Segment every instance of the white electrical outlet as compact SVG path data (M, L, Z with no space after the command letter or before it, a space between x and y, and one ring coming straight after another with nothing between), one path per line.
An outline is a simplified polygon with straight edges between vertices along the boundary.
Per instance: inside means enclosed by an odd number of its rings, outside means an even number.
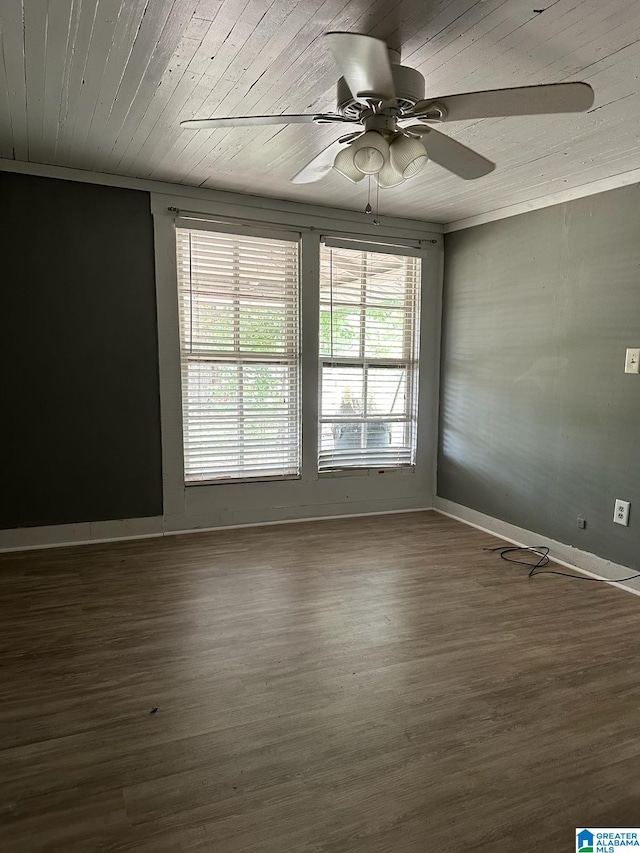
M640 348L626 348L625 365L625 373L629 373L636 374L640 373Z
M629 523L629 515L630 503L627 501L616 499L615 503L614 518L614 522L627 527Z

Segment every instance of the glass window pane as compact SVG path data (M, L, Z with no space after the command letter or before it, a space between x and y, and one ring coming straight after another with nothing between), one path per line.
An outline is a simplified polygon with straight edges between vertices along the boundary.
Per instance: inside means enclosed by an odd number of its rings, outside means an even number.
M287 306L280 303L261 303L257 304L243 301L238 305L238 342L240 350L246 352L262 352L283 353L287 351L288 339L292 336L287 321Z
M297 406L297 390L292 373L292 368L286 365L258 365L244 365L241 372L242 382L242 398L243 416L248 417L255 417L257 421L264 422L273 418L281 418L289 408Z
M361 355L360 349L361 337L361 313L359 309L333 306L333 314L328 306L323 305L321 310L320 323L320 348L321 355L333 357L357 357Z
M323 244L321 251L320 358L333 363L323 365L321 383L319 469L408 465L414 461L417 376L417 335L419 323L419 286L421 262L418 258L365 250L332 248Z
M371 417L389 415L401 416L409 413L407 402L407 367L393 368L369 367L367 373L367 414Z
M408 290L412 283L414 277L410 274L410 269L415 260L394 255L376 255L375 264L367 278L366 299L368 305L404 308L407 298Z
M322 406L322 417L329 417L336 416L348 418L361 417L363 412L363 382L364 372L362 367L338 367L324 366L322 372L322 390L321 394Z
M210 295L200 295L190 300L188 292L183 299L183 347L188 351L232 351L234 347L234 317L232 301L228 299L215 299Z
M298 242L180 228L176 230L177 243L182 375L184 468L186 483L232 479L298 475L300 455L298 270Z
M402 311L394 309L380 308L367 308L365 314L365 358L395 358L402 359L405 355L405 323L409 322Z
M343 303L354 303L359 305L362 300L361 292L365 277L362 270L362 260L364 253L351 250L330 249L322 252L321 263L320 299L338 304Z
M348 423L336 421L337 422L322 422L320 430L320 458L321 468L366 467L387 467L411 464L412 458L411 424L403 422L372 422L357 421Z

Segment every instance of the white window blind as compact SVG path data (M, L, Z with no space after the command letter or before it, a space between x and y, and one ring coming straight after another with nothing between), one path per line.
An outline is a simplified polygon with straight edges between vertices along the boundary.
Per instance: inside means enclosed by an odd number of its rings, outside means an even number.
M320 471L358 467L390 467L411 465L415 462L418 370L419 316L421 260L417 257L324 245L321 250L320 295L320 415L319 466Z
M217 482L221 480L295 476L299 474L300 442L298 265L299 245L296 240L275 239L181 227L176 229L180 329L185 483Z

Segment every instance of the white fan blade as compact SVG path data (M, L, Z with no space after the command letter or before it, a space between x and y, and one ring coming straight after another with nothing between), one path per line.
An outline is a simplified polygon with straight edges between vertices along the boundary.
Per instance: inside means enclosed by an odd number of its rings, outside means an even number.
M185 120L180 123L181 127L195 130L206 129L271 125L305 123L312 123L315 119L332 120L331 116L312 114L291 114L287 115L247 116L239 116L215 118Z
M414 117L427 112L429 105L441 105L447 110L443 121L451 121L484 118L580 112L588 111L594 101L594 91L587 83L573 82L484 91L447 96L417 103L411 113Z
M388 49L385 42L369 36L345 32L330 32L325 35L337 67L344 78L354 98L366 95L374 95L385 101L395 101L396 95Z
M420 134L430 159L437 164L466 180L471 180L479 178L489 173L495 169L495 164L476 152L454 139L426 126L420 125L406 128L411 133Z
M349 144L343 138L335 141L329 145L308 163L291 179L292 183L299 184L315 182L321 179L331 171L336 155Z

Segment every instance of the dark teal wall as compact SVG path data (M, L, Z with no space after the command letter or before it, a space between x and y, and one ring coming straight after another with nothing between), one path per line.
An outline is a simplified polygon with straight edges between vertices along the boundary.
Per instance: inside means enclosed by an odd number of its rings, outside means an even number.
M161 455L153 235L148 193L6 173L0 173L0 239L2 263L2 308L0 314L2 379L0 527L5 528L160 515L162 511Z
M625 348L640 346L640 190L633 186L450 234L446 239L438 495L470 508L625 565L640 569L640 376L624 375ZM612 523L615 498L632 501L630 525L627 529ZM575 522L579 513L587 517L587 529L579 530Z

